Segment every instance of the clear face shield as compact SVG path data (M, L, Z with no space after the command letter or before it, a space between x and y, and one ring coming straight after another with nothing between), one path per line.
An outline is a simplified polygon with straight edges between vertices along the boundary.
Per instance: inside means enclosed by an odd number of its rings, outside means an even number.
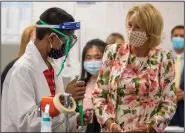
M57 33L63 37L64 39L64 58L62 62L62 65L60 66L60 70L58 74L57 73L57 77L61 74L63 69L64 69L64 65L68 57L70 49L73 48L73 47L77 41L77 36L75 35L78 35L77 30L79 33L80 27L80 22L67 22L62 24L56 25L49 25L45 22L41 20L40 21L41 25L36 25L37 27L42 28L50 28L53 32ZM58 29L65 30L74 30L75 32L75 34L71 35L67 35L58 30Z

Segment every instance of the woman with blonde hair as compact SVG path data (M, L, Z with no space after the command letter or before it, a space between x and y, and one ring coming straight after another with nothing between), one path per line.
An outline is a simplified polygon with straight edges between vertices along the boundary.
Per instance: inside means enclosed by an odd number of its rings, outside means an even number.
M166 126L167 126L174 114L176 109L176 97L174 77L175 73L174 61L171 52L157 47L160 43L163 29L163 20L159 11L151 4L143 4L141 5L135 6L128 11L126 22L127 34L129 39L128 43L118 45L116 44L107 47L103 57L103 63L100 69L99 75L96 83L92 97L98 122L99 122L102 128L102 131L121 132L163 132Z
M106 42L108 45L117 43L121 44L124 43L124 39L123 35L122 35L119 33L113 32L115 33L111 33L108 37L106 41Z
M21 38L21 42L18 56L20 57L21 56L24 54L26 47L30 40L34 41L35 39L36 34L35 31L36 33L35 28L37 27L33 26L30 26L28 27L24 30Z
M19 51L17 58L16 58L9 63L5 68L2 73L1 78L1 94L2 92L2 86L6 77L6 76L8 72L12 67L17 60L24 54L26 47L30 40L34 41L35 39L35 31L36 27L34 26L30 26L26 28L23 32L21 37L21 41Z

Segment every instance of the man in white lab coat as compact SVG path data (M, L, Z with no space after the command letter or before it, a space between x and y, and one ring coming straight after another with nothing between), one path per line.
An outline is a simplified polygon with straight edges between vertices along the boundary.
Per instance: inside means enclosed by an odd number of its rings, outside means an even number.
M39 132L41 128L41 118L38 111L39 107L42 97L53 96L57 93L64 92L64 88L61 75L56 77L59 67L58 69L52 61L48 61L48 57L52 60L59 59L67 54L66 51L66 44L70 44L69 49L74 45L73 41L74 37L74 30L69 30L65 29L55 30L48 28L36 28L36 40L33 42L29 42L24 55L19 59L15 63L8 73L5 79L3 86L2 98L1 115L1 132ZM74 18L69 14L63 10L59 8L50 8L40 15L40 20L36 23L39 25L44 23L50 25L56 25L68 22L74 22ZM65 92L72 94L73 98L77 101L82 99L84 95L85 91L84 84L80 83L76 83L75 80L67 85ZM65 131L65 118L63 113L53 118L52 123L53 121L52 130L54 132L60 132ZM70 115L69 121L70 131L75 131L79 120L79 115L75 113ZM84 113L84 119L87 124L90 121L91 115ZM65 43L68 36L71 39L70 42Z

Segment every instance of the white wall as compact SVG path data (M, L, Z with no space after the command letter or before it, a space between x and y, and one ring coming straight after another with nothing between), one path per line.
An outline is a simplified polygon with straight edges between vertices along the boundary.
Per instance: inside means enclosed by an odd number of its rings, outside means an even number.
M96 2L95 4L89 5L80 5L75 2L44 2L46 3L40 2L34 2L33 7L33 22L35 22L41 13L46 9L53 6L57 6L67 10L70 13L74 16L76 20L81 20L81 48L84 48L83 47L88 40L95 38L100 38L104 40L105 40L108 35L112 32L119 32L125 35L125 21L126 15L128 11L132 6L138 4L145 3L147 2ZM170 44L170 32L173 27L178 24L184 24L184 6L183 2L149 2L147 3L152 3L161 13L163 17L164 21L164 40L162 44L163 47L169 48Z
M80 63L79 59L81 56L81 52L83 48L87 41L91 40L89 39L99 38L103 40L106 40L107 36L112 32L118 32L122 33L125 37L126 39L125 28L125 19L128 11L132 6L138 4L145 3L147 2L97 2L87 5L79 4L75 2L33 2L32 5L31 19L31 23L33 24L38 20L41 13L48 8L56 6L62 8L74 16L75 19L81 21L81 28L80 32L77 32L77 35L80 36L79 40L75 47L71 50L69 60L73 62L71 65L72 67L66 71L70 71L72 75L75 75L79 73L80 73ZM167 48L171 48L170 36L170 32L173 27L179 24L183 24L184 26L184 3L182 2L149 2L147 3L152 3L161 13L163 17L164 21L164 39L162 45L163 47ZM74 66L73 64L76 64L77 62L78 64ZM74 73L71 71L74 70Z
M12 44L11 45L19 44L20 43L21 35L23 31L25 28L26 27L31 24L32 16L32 2L2 2L1 5L1 42L4 46L4 44L8 45Z
M79 56L81 56L77 50L79 48L81 52L83 48L87 41L91 39L98 38L105 40L110 33L114 32L118 32L122 33L125 37L126 39L125 28L125 21L128 10L134 5L143 3L147 3L145 2L98 2L87 5L83 4L78 4L75 2L45 2L44 4L41 2L34 2L33 7L33 22L34 22L39 19L38 18L40 14L41 13L46 9L53 6L61 7L70 13L74 16L76 20L80 20L81 22L80 41L71 51L70 57L72 58L68 58L74 62L70 64L73 68L69 69L71 70L77 70L74 72L80 72L80 67L79 69L80 65L78 62L78 66L72 64L76 64L76 60L78 60ZM184 24L184 4L181 2L148 2L153 4L161 13L163 17L164 21L164 39L161 46L171 49L170 35L170 32L172 28L176 25L180 24ZM70 70L66 70L67 74ZM77 74L79 73L74 73Z

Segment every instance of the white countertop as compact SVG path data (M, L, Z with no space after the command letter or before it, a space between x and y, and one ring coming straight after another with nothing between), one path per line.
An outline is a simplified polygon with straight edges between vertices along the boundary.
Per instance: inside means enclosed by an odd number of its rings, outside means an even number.
M165 132L176 132L174 133L179 132L184 132L184 128L183 127L173 126L168 126L167 128L166 126Z

